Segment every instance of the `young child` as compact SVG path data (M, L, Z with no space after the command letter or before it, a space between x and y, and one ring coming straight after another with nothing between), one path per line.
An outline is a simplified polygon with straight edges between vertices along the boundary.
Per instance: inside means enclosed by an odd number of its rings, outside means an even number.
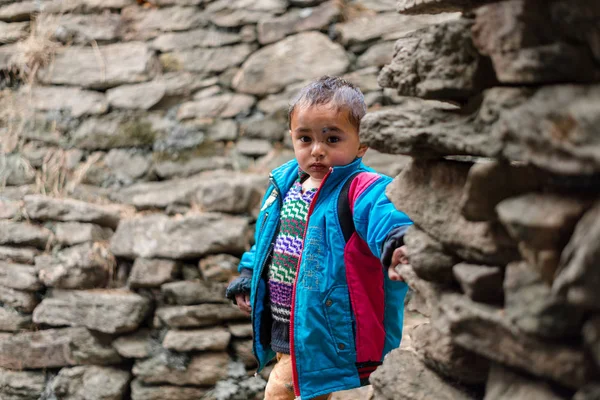
M254 246L243 255L239 268L240 276L229 285L226 296L235 301L241 310L251 313L254 336L253 350L260 371L273 357L278 358L266 387L265 399L329 399L331 393L368 384L368 378L390 350L399 346L402 331L403 301L408 287L392 266L407 262L402 244L404 232L412 223L404 213L396 210L384 193L391 178L376 173L360 162L368 147L360 142L359 124L366 111L364 97L358 88L341 78L325 76L303 88L289 109L289 126L296 158L274 170L257 220ZM348 196L353 225L350 238L345 237L340 224L339 197Z

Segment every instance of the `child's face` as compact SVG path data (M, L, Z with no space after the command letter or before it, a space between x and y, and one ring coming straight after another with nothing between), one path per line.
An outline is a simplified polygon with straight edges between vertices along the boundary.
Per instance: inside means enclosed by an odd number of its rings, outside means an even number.
M348 120L348 110L339 111L334 107L326 104L308 107L301 107L295 110L291 117L291 126L290 130L295 156L302 170L306 172L315 180L321 180L329 171L330 167L346 165L354 161L356 157L363 157L368 147L360 144L358 129Z

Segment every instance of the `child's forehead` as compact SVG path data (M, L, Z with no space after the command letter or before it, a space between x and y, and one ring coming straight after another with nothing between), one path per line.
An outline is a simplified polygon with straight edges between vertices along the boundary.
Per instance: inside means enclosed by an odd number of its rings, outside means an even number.
M349 121L350 112L349 108L335 104L328 103L326 104L320 104L299 106L294 114L301 114L308 117L321 117L321 118L333 121L340 121L338 120Z

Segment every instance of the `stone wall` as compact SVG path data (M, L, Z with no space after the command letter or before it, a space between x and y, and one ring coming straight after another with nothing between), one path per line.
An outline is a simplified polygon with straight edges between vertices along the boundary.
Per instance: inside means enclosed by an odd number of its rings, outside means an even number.
M403 35L395 44L392 62L384 67L378 80L382 87L395 89L398 94L424 99L420 107L400 105L369 113L361 126L372 148L413 158L388 188L388 196L416 222L405 238L411 266L402 266L402 273L415 292L415 304L432 319L409 333L415 350L395 350L371 378L377 399L476 399L495 400L562 399L587 400L600 398L600 300L598 289L600 278L600 88L600 3L594 1L532 0L489 1L475 0L400 0L398 7L404 15L462 10L462 17Z
M430 24L457 18L457 14L408 17L396 14L394 1L247 0L74 0L24 1L0 0L0 317L0 399L172 399L260 399L267 373L255 377L248 318L224 300L224 287L234 275L240 256L250 245L257 205L267 183L267 171L292 157L287 132L287 107L291 96L308 80L327 74L343 75L363 89L370 108L413 102L379 86L376 79L383 65L390 62L395 39ZM404 165L404 158L371 152L366 163L395 176Z

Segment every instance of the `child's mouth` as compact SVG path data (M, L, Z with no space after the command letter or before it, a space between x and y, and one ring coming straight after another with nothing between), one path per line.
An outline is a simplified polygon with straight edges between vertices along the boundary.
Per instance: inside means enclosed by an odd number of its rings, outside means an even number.
M327 166L323 164L319 163L314 163L309 166L309 169L310 171L321 172L327 169Z

